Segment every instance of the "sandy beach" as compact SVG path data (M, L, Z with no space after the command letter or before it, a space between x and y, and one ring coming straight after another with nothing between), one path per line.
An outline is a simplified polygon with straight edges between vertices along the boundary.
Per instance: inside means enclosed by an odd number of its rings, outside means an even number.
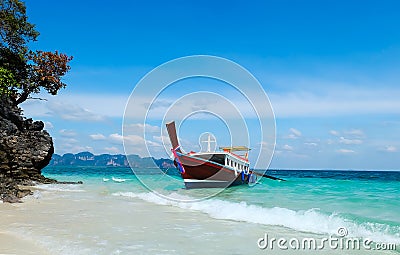
M40 191L36 190L34 196L24 198L24 203L16 204L0 204L0 212L2 216L0 221L2 237L0 243L0 253L9 254L90 254L94 253L99 254L198 254L204 252L218 254L243 254L249 251L258 252L256 241L259 233L254 233L246 238L254 241L238 248L237 244L242 238L238 226L242 223L212 219L204 214L192 212L185 212L179 208L153 204L136 199L125 200L126 198L115 196L103 196L108 191L100 188L97 192L98 199L93 199L92 194L81 192ZM248 226L249 233L252 227Z
M62 196L56 199L53 194L44 194L42 198L38 199L30 197L24 199L24 203L18 204L0 204L0 213L7 217L1 217L0 254L92 254L93 250L97 253L106 254L246 254L271 254L271 251L264 251L257 248L256 240L261 237L263 232L273 228L259 227L260 231L254 232L254 224L247 225L237 222L218 220L210 218L205 215L191 212L183 213L181 209L155 205L139 201L130 202L130 209L126 212L115 213L111 204L95 201L91 204L82 204ZM272 254L308 254L304 251L293 252L274 250ZM93 206L105 209L102 211L89 210ZM121 240L125 247L115 247ZM289 231L284 235L291 235ZM115 200L121 200L118 196ZM177 213L180 217L174 217Z
M21 236L14 233L8 231L14 225L24 221L23 218L28 218L28 215L18 215L19 208L27 205L23 204L16 204L0 203L0 227L1 225L0 234L0 254L50 254L47 249L46 249L36 242L34 239L24 238ZM26 201L30 201L29 197Z
M1 254L50 254L48 251L39 245L35 244L35 242L31 240L21 239L23 238L15 236L12 234L4 232L0 233L0 250Z
M349 251L327 249L314 251L304 250L260 250L256 241L267 232L272 236L290 238L315 237L320 238L325 236L295 231L288 228L224 219L218 219L205 213L168 204L162 204L158 198L141 192L135 194L145 194L144 197L130 197L114 193L108 185L49 185L36 188L33 195L23 199L24 203L12 204L0 204L0 254L308 254L312 253L321 254L366 254L364 250ZM379 252L374 251L369 254L394 254L390 252Z

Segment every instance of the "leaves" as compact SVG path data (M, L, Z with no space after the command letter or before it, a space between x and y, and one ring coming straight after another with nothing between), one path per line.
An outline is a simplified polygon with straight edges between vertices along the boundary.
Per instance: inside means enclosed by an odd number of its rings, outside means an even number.
M39 32L35 30L35 25L28 22L26 14L26 8L24 3L17 0L0 0L0 24L1 30L0 35L2 40L1 43L1 47L5 47L10 49L15 52L19 52L23 53L27 52L27 48L26 44L31 41L35 41L39 34Z
M33 73L31 79L31 81L39 87L42 87L48 91L51 95L56 95L59 89L65 88L66 84L61 81L61 77L65 75L70 69L68 62L72 60L72 57L67 56L66 54L60 53L56 50L54 53L50 52L37 51L35 52L30 52L28 58L33 61Z
M30 51L27 45L28 43L37 39L39 32L35 30L35 25L29 23L26 14L26 8L24 3L18 0L0 0L0 35L1 39L0 46L0 65L2 78L0 80L0 93L9 95L16 105L23 102L33 93L39 93L42 88L52 95L56 95L61 88L65 88L66 84L62 82L62 78L70 69L69 63L73 58L57 51L53 52L39 51Z
M15 78L12 72L2 67L0 67L0 95L9 95L13 92L12 91L16 89L19 85L15 79Z

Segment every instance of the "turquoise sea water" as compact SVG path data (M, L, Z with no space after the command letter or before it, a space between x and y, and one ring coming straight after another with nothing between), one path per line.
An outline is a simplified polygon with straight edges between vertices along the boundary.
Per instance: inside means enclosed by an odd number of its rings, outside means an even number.
M213 189L191 190L186 190L180 178L160 175L158 170L146 169L136 169L139 179L135 176L129 168L105 167L46 167L43 172L45 176L64 181L73 181L82 180L84 184L84 189L93 191L102 189L105 196L110 196L128 199L140 199L146 202L171 207L176 207L189 211L201 212L211 218L271 226L278 226L302 233L321 234L336 234L339 228L346 228L348 237L368 238L376 242L388 242L397 244L400 248L400 172L370 171L299 171L295 170L287 171L269 171L268 174L286 179L286 182L269 180L264 178L254 187L240 186L229 188L215 195ZM154 194L143 186L141 181L155 184L154 189L161 194L166 195L174 200L164 199ZM197 202L188 203L183 201L200 196L214 195L210 198ZM161 191L158 187L163 187Z
M83 184L53 184L37 185L33 195L24 199L26 203L13 205L2 204L1 231L20 239L29 241L53 254L210 254L218 255L243 254L323 254L327 255L340 254L358 255L365 254L400 254L400 172L308 171L268 171L269 175L280 177L288 181L275 181L263 178L253 188L243 185L222 190L208 189L185 190L181 177L165 175L157 169L135 169L135 176L129 168L107 167L58 167L46 167L42 174L61 181L83 181ZM280 249L276 244L269 243L272 239L299 240L315 239L319 247L325 238L340 237L346 236L340 240L371 240L372 249L367 249L363 246L356 248L332 247L326 243L322 248L301 248ZM268 234L268 247L260 248L260 237L263 245ZM391 245L389 249L376 249L381 244ZM169 174L177 174L172 170Z

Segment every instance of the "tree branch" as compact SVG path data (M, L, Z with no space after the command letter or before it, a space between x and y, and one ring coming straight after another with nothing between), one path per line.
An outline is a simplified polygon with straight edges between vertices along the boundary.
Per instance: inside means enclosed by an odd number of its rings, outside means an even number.
M29 97L26 99L32 99L36 100L49 101L47 99L34 97Z
M18 105L23 102L26 101L30 93L27 91L23 91L20 97L18 99L17 97L16 104Z

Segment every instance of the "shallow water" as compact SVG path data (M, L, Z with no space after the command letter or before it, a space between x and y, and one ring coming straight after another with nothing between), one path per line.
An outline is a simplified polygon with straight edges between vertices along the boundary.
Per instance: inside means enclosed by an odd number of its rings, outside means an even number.
M184 202L196 198L212 195L215 190L185 190L180 179L156 174L140 175L139 179L147 183L155 183L154 188L160 193L173 199L166 199L147 190L130 170L125 168L83 167L53 167L45 169L44 174L49 177L67 181L76 180L84 180L84 185L41 185L27 204L18 206L19 217L14 224L8 225L8 230L27 238L31 238L55 254L250 254L308 254L310 250L280 249L276 245L272 251L270 246L263 250L258 247L257 241L268 233L268 238L299 238L315 238L317 241L331 236L337 236L338 229L343 228L347 231L346 237L373 241L372 245L379 243L387 243L396 244L397 251L366 251L363 247L351 250L327 247L315 252L326 254L398 254L400 246L400 191L399 172L381 172L291 171L278 171L270 174L284 178L287 182L282 182L264 179L254 187L241 186L229 188L210 198L196 202ZM30 214L28 218L23 218L24 213ZM115 182L112 177L123 180ZM147 169L141 169L145 174Z

